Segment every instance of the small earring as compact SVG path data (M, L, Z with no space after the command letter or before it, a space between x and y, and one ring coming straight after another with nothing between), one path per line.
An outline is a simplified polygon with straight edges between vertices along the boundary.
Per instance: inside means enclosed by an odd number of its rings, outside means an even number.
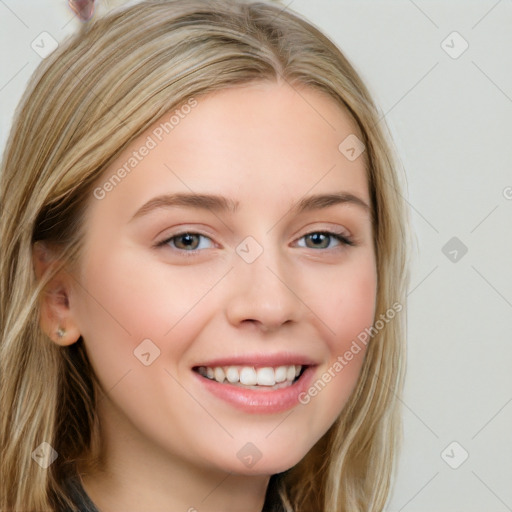
M66 332L64 328L60 327L59 327L57 331L57 335L60 339L61 338L64 336L65 332Z

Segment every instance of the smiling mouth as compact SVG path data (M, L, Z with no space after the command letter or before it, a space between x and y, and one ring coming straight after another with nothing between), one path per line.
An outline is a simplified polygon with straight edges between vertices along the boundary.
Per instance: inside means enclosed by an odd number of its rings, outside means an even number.
M290 365L257 367L253 366L239 365L231 366L219 366L213 367L199 366L192 368L195 372L210 380L215 381L221 384L227 384L247 389L262 390L275 390L291 386L298 381L304 372L309 367L306 365Z

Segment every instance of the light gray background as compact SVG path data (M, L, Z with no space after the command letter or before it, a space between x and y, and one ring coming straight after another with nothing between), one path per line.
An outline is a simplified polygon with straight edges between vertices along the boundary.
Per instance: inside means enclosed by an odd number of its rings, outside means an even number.
M512 339L511 332L512 306L512 0L470 1L388 1L286 0L286 5L306 16L336 41L367 83L389 124L407 176L408 188L404 193L411 207L411 217L417 240L409 295L408 366L404 403L404 445L394 492L386 512L493 512L512 511ZM30 44L44 30L60 41L80 25L63 0L0 0L0 144L3 149L13 111L28 79L40 59ZM453 236L467 247L467 254L449 252L454 248L442 249ZM451 34L456 30L470 47L454 59L444 49L458 55L465 42ZM466 451L469 456L457 469L450 468L461 463Z

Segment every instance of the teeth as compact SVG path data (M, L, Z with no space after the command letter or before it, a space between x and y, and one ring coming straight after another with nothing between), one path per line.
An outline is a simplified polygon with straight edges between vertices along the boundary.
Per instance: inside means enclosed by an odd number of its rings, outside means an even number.
M259 385L272 386L276 384L275 380L274 369L270 367L265 368L261 368L257 370L257 384Z
M255 385L258 383L257 380L257 374L254 368L250 367L243 367L240 372L240 378L239 380L241 384L248 385Z
M226 380L230 383L235 384L241 384L247 386L272 386L287 382L292 383L299 375L302 369L302 365L287 365L289 366L270 367L256 368L249 366L205 367L199 367L198 372L202 375L212 380L222 383Z
M281 366L275 369L275 381L278 383L284 382L286 380L287 376L287 367L285 366Z
M214 377L217 382L221 383L223 382L225 378L225 374L224 370L220 367L215 367L214 370Z
M226 371L226 376L227 380L231 383L234 383L239 382L240 378L238 369L234 367L228 367Z

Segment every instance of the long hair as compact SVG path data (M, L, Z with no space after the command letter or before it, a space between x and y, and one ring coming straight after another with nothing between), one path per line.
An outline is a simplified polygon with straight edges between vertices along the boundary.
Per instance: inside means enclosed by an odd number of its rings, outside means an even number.
M391 490L402 433L400 400L405 372L405 295L408 284L408 215L397 165L387 129L362 80L335 44L302 17L276 3L239 0L148 0L90 21L38 66L17 109L2 164L0 180L0 394L2 413L0 424L0 511L47 512L71 504L61 481L76 470L77 461L93 457L98 443L94 377L82 340L64 348L51 341L39 326L40 302L44 287L59 268L78 266L85 227L84 217L95 180L127 145L166 112L197 96L251 82L284 80L292 86L308 86L331 96L348 114L361 130L373 218L373 231L377 270L376 320L396 303L404 310L370 339L357 385L335 423L296 466L269 479L265 511L326 512L377 512L383 509ZM62 263L38 282L32 264L32 244L40 240L52 245ZM46 470L34 462L32 453L46 441L59 456Z

